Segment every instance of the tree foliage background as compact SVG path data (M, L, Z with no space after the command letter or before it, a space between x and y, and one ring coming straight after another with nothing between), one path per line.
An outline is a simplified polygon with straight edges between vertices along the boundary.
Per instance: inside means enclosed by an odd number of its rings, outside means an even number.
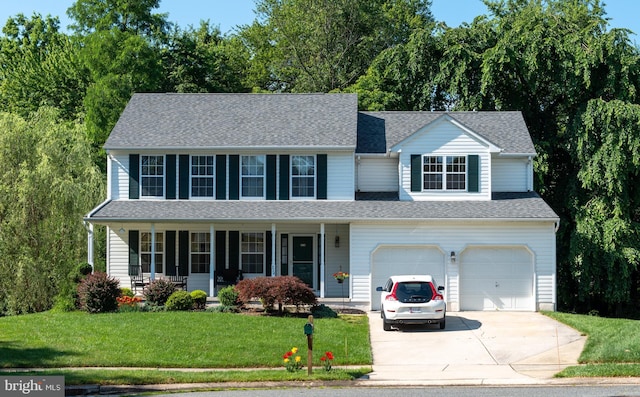
M640 194L638 189L640 122L638 91L640 87L639 52L626 30L608 27L605 4L598 0L484 0L491 12L453 29L432 18L429 0L256 0L256 20L232 33L222 34L215 24L205 20L198 26L179 27L157 12L160 0L76 0L67 11L73 23L69 31L61 30L57 17L16 15L7 21L0 36L0 168L0 314L48 310L69 267L87 258L82 216L104 199L105 157L101 147L133 92L358 92L361 109L373 110L522 110L537 149L535 188L561 217L557 248L558 309L639 317L640 293L639 248ZM104 245L96 257L104 259Z

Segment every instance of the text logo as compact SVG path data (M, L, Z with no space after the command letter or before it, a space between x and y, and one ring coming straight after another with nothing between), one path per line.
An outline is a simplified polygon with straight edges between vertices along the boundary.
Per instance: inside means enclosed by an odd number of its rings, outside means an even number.
M0 376L0 395L4 397L24 396L37 397L64 397L65 393L65 384L63 376Z

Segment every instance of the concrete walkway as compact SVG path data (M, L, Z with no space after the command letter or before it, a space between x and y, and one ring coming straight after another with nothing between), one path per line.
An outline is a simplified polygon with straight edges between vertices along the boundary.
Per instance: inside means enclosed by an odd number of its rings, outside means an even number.
M380 385L483 384L546 384L555 374L568 366L575 365L587 339L575 330L538 313L524 312L469 312L447 313L447 328L441 332L437 326L425 327L408 327L398 331L384 332L379 312L369 312L374 366L367 382Z

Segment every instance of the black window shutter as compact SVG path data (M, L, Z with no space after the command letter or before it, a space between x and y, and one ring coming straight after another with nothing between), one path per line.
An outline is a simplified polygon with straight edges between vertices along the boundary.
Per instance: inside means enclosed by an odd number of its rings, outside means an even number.
M179 239L178 246L178 258L179 262L178 267L178 271L180 276L187 276L189 271L189 231L178 231L178 238Z
M276 200L276 155L267 155L266 158L266 200Z
M189 155L179 155L179 199L189 199L189 188L190 166Z
M289 155L280 155L280 169L279 200L289 200L289 177L290 179L289 170Z
M166 188L166 199L176 199L176 155L166 155L166 178L165 182Z
M139 199L139 180L140 176L139 161L139 154L130 154L129 157L129 199Z
M165 231L165 252L166 256L165 261L166 265L165 274L168 276L176 276L176 231Z
M229 231L229 270L236 270L240 269L240 244L239 231Z
M240 173L239 166L239 155L229 155L229 200L238 200L239 198Z
M226 251L226 231L216 231L215 236L215 248L216 270L217 276L222 276L225 269Z
M422 186L423 182L422 177L422 155L411 154L411 160L411 192L422 192Z
M288 234L281 234L281 241L280 245L281 249L281 275L284 276L288 275L288 261L284 264L285 255L288 260ZM284 251L284 255L283 257L283 253Z
M315 157L317 157L317 195L317 199L327 199L327 154L319 154Z
M266 275L267 277L272 276L272 260L273 256L272 247L272 235L271 231L266 231L266 239L265 243L266 245L265 249L266 259L265 257Z
M479 180L480 176L479 167L479 155L468 155L468 192L479 192Z
M139 263L139 231L135 230L129 230L129 275L138 275L140 270Z
M226 200L226 155L216 155L216 199L221 200Z

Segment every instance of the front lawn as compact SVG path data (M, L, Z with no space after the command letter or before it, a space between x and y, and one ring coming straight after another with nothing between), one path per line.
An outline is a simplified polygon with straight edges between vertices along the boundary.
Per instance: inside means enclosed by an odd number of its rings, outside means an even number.
M561 377L617 377L640 376L640 321L636 320L604 318L595 316L579 315L556 312L545 312L546 315L572 327L588 336L584 349L578 362L585 365L567 368L555 376Z
M224 313L196 312L143 312L100 314L88 314L83 312L61 313L45 313L0 318L0 368L128 367L169 368L283 368L283 355L293 347L298 347L304 363L306 363L306 337L303 329L306 319L287 317L252 316ZM337 319L316 319L314 338L314 365L320 366L320 356L330 350L335 356L334 366L355 365L371 365L372 359L369 341L367 316L342 316Z

